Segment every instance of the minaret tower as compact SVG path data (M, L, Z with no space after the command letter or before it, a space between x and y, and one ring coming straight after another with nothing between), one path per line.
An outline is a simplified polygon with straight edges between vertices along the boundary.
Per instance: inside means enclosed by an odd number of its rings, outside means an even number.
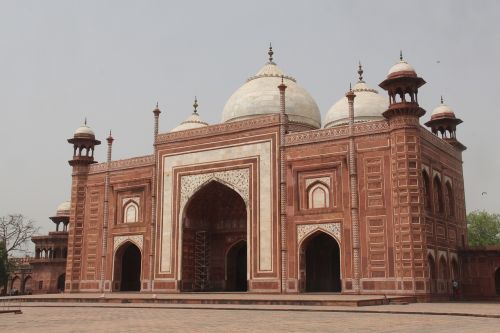
M425 294L426 273L425 232L423 216L423 182L421 172L421 159L420 130L419 118L426 113L418 104L418 90L425 82L422 78L417 76L415 69L404 60L401 52L399 62L392 66L386 78L379 86L388 92L389 98L389 107L382 115L388 119L390 128L391 162L391 182L393 212L392 222L394 237L394 276L397 291L402 294Z
M457 125L461 124L462 120L456 117L454 112L448 105L444 104L443 98L441 95L441 104L432 111L431 119L424 124L431 128L432 133L440 137L460 151L464 151L466 148L463 144L458 141L456 137L456 129Z
M86 119L84 125L78 128L75 132L72 138L68 139L69 143L73 144L73 157L69 162L73 169L72 175L71 202L68 242L68 253L66 271L65 292L71 292L78 291L81 278L82 252L85 203L86 184L90 165L94 163L94 148L102 142L95 139L95 135L91 128L87 126Z

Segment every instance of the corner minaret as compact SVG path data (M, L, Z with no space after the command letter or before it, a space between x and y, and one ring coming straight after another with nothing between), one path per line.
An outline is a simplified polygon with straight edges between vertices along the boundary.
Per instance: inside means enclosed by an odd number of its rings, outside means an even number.
M403 59L400 53L400 61L390 68L386 79L379 86L388 92L389 98L389 107L382 115L388 119L390 130L390 144L391 176L392 218L388 223L392 224L394 236L393 251L389 260L394 262L394 272L395 288L399 294L425 294L429 289L428 271L426 259L425 227L423 213L424 205L422 172L422 155L420 139L421 131L419 119L426 112L418 105L418 90L425 82L422 78L417 76L415 69Z
M94 148L102 142L95 139L95 135L91 128L87 126L86 119L84 125L78 128L75 132L72 138L68 139L69 143L73 144L73 157L69 162L73 169L72 175L71 204L69 219L68 252L66 271L65 292L77 292L80 288L83 245L83 236L85 212L86 189L89 170L91 164L96 163L94 159Z
M419 107L418 100L418 88L419 88L426 83L421 77L418 77L413 67L404 60L401 51L400 56L400 61L390 68L386 79L378 85L389 93L389 108L382 114L388 119L398 115L403 115L416 116L417 119L425 114L425 111Z
M84 125L78 128L74 133L73 137L67 140L69 143L73 144L73 158L69 162L70 166L83 165L88 165L96 162L94 160L94 150L95 146L100 144L101 142L95 139L95 135L91 128L87 126L87 120L85 119Z
M456 129L457 125L461 124L462 120L456 117L454 112L449 106L444 103L442 95L441 97L441 102L439 106L434 109L431 115L431 119L424 124L429 127L430 127L433 134L440 137L460 151L464 151L466 148L463 144L458 141L456 137Z

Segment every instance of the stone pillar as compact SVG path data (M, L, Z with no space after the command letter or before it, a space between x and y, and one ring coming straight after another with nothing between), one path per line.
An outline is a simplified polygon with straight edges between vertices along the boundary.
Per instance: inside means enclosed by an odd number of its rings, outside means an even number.
M285 98L285 91L287 87L283 82L283 76L282 81L278 87L280 92L280 210L281 256L281 292L285 294L288 288L287 283L288 266L287 245L287 221L286 210L287 202L286 179L286 167L285 144L285 137L288 125L288 116L286 115Z
M107 250L109 215L109 205L110 175L112 152L112 144L114 140L112 136L111 131L107 139L108 148L107 151L107 160L105 180L104 191L103 224L102 242L101 265L100 284L101 284L100 288L103 293L105 290L105 275L107 260Z
M360 293L360 279L361 275L360 262L360 243L359 220L359 198L358 187L357 164L357 160L354 133L354 101L355 95L351 88L346 95L348 100L349 110L349 158L348 162L349 166L350 192L350 196L352 236L352 251L353 255L352 259L353 275L352 286L354 293Z
M153 148L154 162L153 167L151 185L152 183L151 192L151 214L150 235L151 239L150 244L150 254L149 258L150 262L149 267L150 267L149 276L149 290L153 291L154 269L155 238L156 218L156 211L157 203L156 199L157 185L157 173L158 171L157 166L158 156L156 147L157 143L157 138L159 131L159 117L161 112L157 104L155 109L153 110L154 116L154 127Z

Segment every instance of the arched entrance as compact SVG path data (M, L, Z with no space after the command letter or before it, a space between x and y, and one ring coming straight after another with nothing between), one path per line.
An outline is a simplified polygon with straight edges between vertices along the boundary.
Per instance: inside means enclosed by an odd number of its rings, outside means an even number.
M126 242L117 250L115 255L114 280L114 289L121 291L140 291L141 263L141 253L138 247L134 244L130 242Z
M226 291L247 291L247 250L246 241L240 241L232 246L229 250L227 254L226 267Z
M31 294L33 289L32 283L32 279L31 276L27 276L24 281L23 289L23 293L27 294Z
M437 284L436 279L437 281L436 270L436 265L433 257L429 254L427 258L427 264L430 287L430 293L436 293L437 291Z
M225 185L217 181L211 181L196 192L191 198L185 208L182 224L182 254L181 291L225 291L239 287L242 290L246 290L246 242L242 242L239 248L228 250L236 242L246 240L247 236L247 214L245 202L237 192Z
M65 273L64 273L60 275L57 280L57 290L61 292L63 292L65 288Z
M496 269L495 274L495 285L496 295L499 295L500 297L500 267Z
M339 244L333 237L323 232L318 232L306 238L301 247L300 262L302 275L301 278L306 281L301 281L302 290L308 292L341 292L340 250Z

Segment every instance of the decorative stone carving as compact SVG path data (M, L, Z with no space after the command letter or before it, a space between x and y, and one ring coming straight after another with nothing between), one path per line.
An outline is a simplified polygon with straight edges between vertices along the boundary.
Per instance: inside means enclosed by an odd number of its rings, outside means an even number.
M317 181L322 183L328 187L329 189L330 187L330 179L329 175L324 177L310 178L305 180L305 185L307 189L312 183L317 182Z
M112 161L110 163L110 171L119 170L138 167L141 166L154 165L154 155L148 155L127 159ZM105 163L99 163L90 165L89 173L96 173L103 172L107 171L107 167L108 163L104 162Z
M337 222L333 222L331 223L308 224L298 225L297 228L297 243L299 243L307 236L316 230L320 230L325 232L333 236L340 242L341 240L341 223Z
M114 239L114 251L116 251L120 245L127 241L130 241L136 245L142 252L143 246L143 235L125 235L121 236L115 236Z
M180 205L182 211L189 198L201 187L211 181L218 181L232 188L241 195L246 204L248 204L249 198L249 171L248 167L243 169L238 169L191 175L181 176L180 185L181 188Z

